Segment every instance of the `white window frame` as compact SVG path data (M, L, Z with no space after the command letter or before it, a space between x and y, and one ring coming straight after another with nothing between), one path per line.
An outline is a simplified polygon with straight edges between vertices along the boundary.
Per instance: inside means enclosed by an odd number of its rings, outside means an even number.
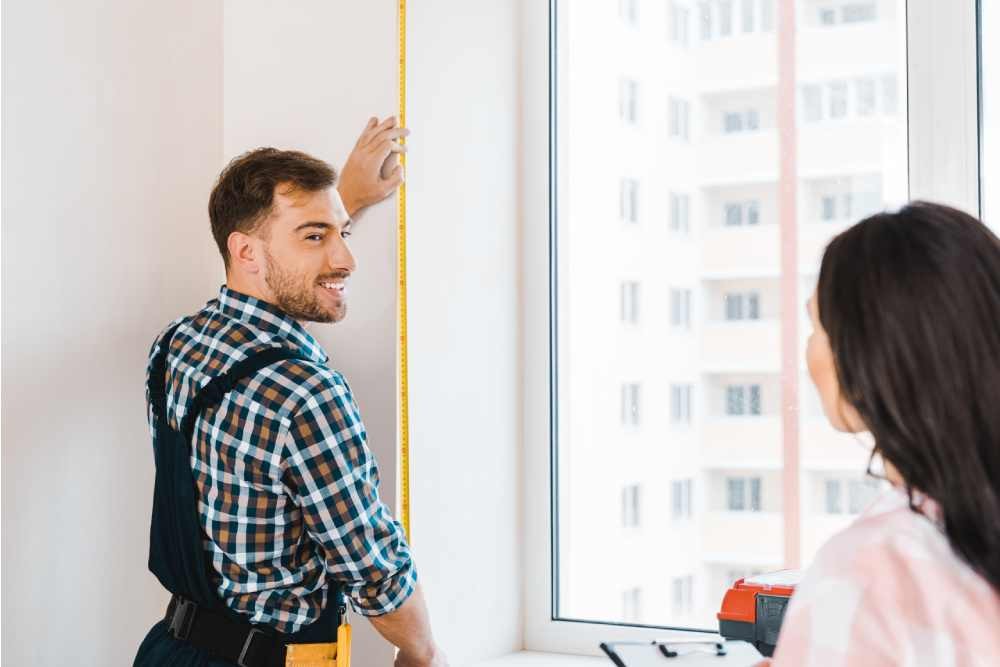
M599 641L660 640L704 635L655 627L554 619L552 515L538 508L549 508L552 502L551 469L552 463L550 409L557 397L550 390L551 355L550 278L558 278L550 260L550 183L550 149L558 162L566 157L554 154L556 144L549 112L550 94L550 34L559 15L551 23L547 3L521 0L521 163L520 178L522 207L521 224L523 422L522 534L523 578L521 584L524 618L523 648L534 651L600 655ZM910 197L944 202L977 214L979 210L979 152L976 44L976 9L974 1L909 0L907 13L908 73L897 82L900 98L908 97ZM778 22L781 6L775 5L774 20Z

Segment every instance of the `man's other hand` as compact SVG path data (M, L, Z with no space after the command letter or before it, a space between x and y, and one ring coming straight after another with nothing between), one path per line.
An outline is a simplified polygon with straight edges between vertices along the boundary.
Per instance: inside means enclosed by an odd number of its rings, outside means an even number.
M399 161L399 154L406 152L406 146L399 141L409 135L409 130L398 126L397 120L393 115L380 122L374 116L369 120L342 168L337 188L349 215L354 216L362 209L383 200L395 191L404 180L403 168Z
M439 650L430 656L416 657L411 656L401 651L399 651L394 662L394 667L449 667L446 657Z

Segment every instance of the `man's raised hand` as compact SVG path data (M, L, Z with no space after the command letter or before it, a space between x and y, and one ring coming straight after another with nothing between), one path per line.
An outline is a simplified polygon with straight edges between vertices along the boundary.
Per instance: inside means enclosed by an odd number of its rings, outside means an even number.
M409 130L398 126L397 120L393 115L380 122L374 116L368 121L341 170L338 189L349 215L353 216L362 209L383 200L395 191L404 180L403 168L399 161L399 154L406 152L406 146L400 140L409 135Z

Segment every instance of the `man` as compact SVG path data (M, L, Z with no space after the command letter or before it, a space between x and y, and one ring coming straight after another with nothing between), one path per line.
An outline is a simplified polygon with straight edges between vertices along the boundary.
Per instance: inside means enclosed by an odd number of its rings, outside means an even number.
M432 637L426 608L404 533L380 499L378 471L356 403L344 378L329 367L327 355L301 323L340 321L346 314L346 283L357 266L346 242L352 227L352 215L392 193L404 178L397 157L405 131L391 117L380 123L371 118L344 167L337 191L331 166L299 152L258 149L238 157L224 169L209 199L211 227L227 271L219 297L193 316L180 319L155 342L150 356L148 396L157 467L149 567L174 595L165 620L154 626L140 648L135 664L273 665L334 664L326 654L326 662L296 662L293 653L332 644L343 615L341 595L398 649L396 667L443 667L447 663Z

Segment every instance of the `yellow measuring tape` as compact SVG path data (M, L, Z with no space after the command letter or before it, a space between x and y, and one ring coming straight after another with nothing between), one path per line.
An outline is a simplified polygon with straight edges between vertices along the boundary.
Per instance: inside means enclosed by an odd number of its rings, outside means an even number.
M412 540L410 518L410 496L408 386L407 326L406 240L406 184L404 180L399 189L397 199L398 237L398 282L399 382L400 493L401 497L401 520L408 540ZM405 0L398 0L398 60L399 106L398 118L401 126L406 128L406 7ZM400 157L400 163L405 170L406 160L404 152Z

